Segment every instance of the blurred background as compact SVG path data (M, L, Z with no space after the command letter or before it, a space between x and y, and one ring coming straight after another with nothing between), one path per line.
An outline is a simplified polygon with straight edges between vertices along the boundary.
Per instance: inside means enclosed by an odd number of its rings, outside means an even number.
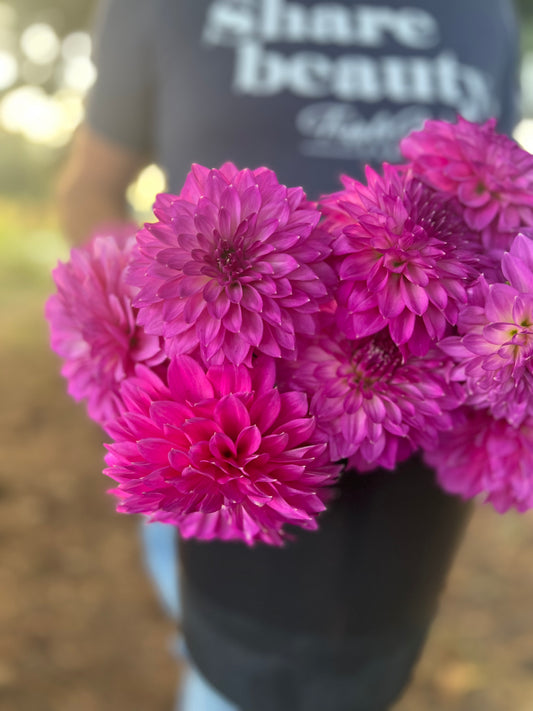
M42 305L52 288L49 274L56 262L69 256L61 237L53 207L54 180L70 139L83 114L84 97L96 75L91 59L90 29L95 3L90 0L16 0L0 3L0 304L0 544L0 711L170 711L179 672L171 653L174 637L173 625L164 617L141 567L136 521L115 515L101 472L103 452L100 433L65 395L56 360L48 349ZM533 515L500 517L489 508L477 507L414 681L395 711L533 711ZM523 117L515 137L533 151L533 2L522 0L516 4L522 17L522 53ZM139 220L148 214L154 194L164 188L164 176L154 164L143 171L128 193Z

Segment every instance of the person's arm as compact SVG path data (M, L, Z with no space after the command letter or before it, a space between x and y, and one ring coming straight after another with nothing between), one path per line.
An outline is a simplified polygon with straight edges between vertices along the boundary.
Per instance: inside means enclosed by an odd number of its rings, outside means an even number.
M59 178L57 189L57 203L61 225L66 237L71 241L78 244L86 240L96 228L131 222L126 199L126 191L128 186L147 162L147 158L129 149L112 142L94 132L87 124L83 124L76 133L65 165Z
M153 18L151 13L159 9L143 0L100 0L96 19L93 58L97 68L97 79L88 97L85 120L74 137L66 163L62 169L57 186L57 204L60 218L66 237L74 243L84 242L98 227L131 221L126 200L126 189L143 166L153 160L152 89L155 80L153 70Z

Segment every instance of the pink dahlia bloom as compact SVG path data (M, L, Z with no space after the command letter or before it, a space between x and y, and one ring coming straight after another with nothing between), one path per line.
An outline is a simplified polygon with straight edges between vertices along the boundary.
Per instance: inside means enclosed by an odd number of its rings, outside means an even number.
M501 514L514 506L520 513L533 508L533 418L527 418L518 429L503 420L496 420L486 411L466 410L463 421L452 430L441 434L441 440L438 448L425 454L426 462L436 469L438 481L445 490L468 499L480 494Z
M452 362L441 354L429 353L422 357L410 356L405 360L386 330L358 340L339 339L331 327L303 345L298 362L286 372L291 385L312 394L310 409L317 419L318 427L328 439L332 460L349 459L348 465L364 472L379 467L391 469L421 446L429 449L438 443L438 431L450 428L453 423L451 412L461 402L461 389L448 381Z
M324 509L329 486L336 481L340 468L330 464L326 443L315 435L315 420L308 415L307 397L301 392L280 392L275 386L275 368L271 359L257 359L252 370L228 363L205 370L193 359L187 355L175 357L168 368L168 391L152 401L139 384L128 380L124 387L124 399L130 408L110 430L116 442L108 447L106 474L120 483L114 491L119 500L118 510L127 513L143 513L152 519L175 524L183 536L204 539L240 539L250 545L258 541L281 546L284 539L283 527L288 523L310 530L317 529L316 515Z
M496 120L492 119L481 125L467 121L459 116L457 124L451 124L441 121L427 121L422 131L414 132L401 141L401 149L404 156L412 161L415 174L430 186L450 196L457 197L464 208L464 219L470 228L480 233L485 249L500 256L503 250L507 249L514 236L522 227L533 225L533 157L506 136L495 133Z
M503 256L501 268L507 283L488 284L482 279L472 292L470 304L460 314L458 325L459 336L444 338L440 345L458 364L455 378L466 383L469 404L477 408L488 408L496 419L504 418L516 428L527 417L533 416L533 241L524 235L518 235L513 242L510 251Z
M76 400L87 400L88 415L104 427L121 412L120 384L126 378L133 375L137 364L155 367L166 359L158 336L145 334L136 323L136 310L132 306L132 300L137 290L125 283L125 271L130 261L135 243L134 236L126 238L121 235L96 235L87 245L73 249L68 263L60 263L52 273L58 292L51 296L46 305L46 314L50 327L52 348L63 360L62 373L68 382L68 392Z
M450 201L446 202L403 169L385 165L383 178L368 167L367 172L368 187L350 178L344 178L345 189L324 199L323 206L327 228L337 236L334 246L340 283L337 294L338 308L337 317L339 326L350 339L364 338L387 327L393 340L405 352L423 356L435 341L443 337L448 324L455 324L459 307L466 302L466 288L475 276L473 265L475 259L467 228L455 212Z
M264 168L240 171L232 164L226 163L218 171L194 165L179 196L159 195L154 210L159 222L147 225L138 235L139 254L131 272L131 282L142 288L134 303L140 308L139 321L149 333L165 336L169 355L196 353L198 349L205 364L218 365L227 360L235 364L250 364L253 350L275 357L295 358L295 333L314 331L314 315L327 295L327 286L335 277L324 261L330 253L329 235L316 228L321 213L307 200L301 188L288 188L279 184L274 173Z

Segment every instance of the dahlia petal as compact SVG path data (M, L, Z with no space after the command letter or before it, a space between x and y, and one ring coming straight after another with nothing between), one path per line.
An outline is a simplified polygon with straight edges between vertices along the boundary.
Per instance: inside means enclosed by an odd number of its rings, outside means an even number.
M462 203L471 207L480 207L487 204L490 199L490 192L474 178L470 180L463 180L458 187L457 194Z
M208 303L208 312L215 318L219 319L223 319L227 313L230 307L231 303L227 297L225 291L221 291L218 297L214 302Z
M209 449L212 455L218 460L223 460L236 457L237 451L235 444L229 436L223 432L214 432L209 441Z
M291 392L285 392L280 395L280 412L279 417L284 421L292 417L301 418L305 417L308 412L308 399L306 394L302 392L293 391Z
M244 285L241 301L241 306L249 311L251 311L258 313L262 312L264 303L263 299L257 290L251 285Z
M447 318L443 315L442 311L432 305L430 305L428 309L422 316L423 325L426 335L426 339L433 343L439 341L443 336L446 331L447 321L453 324L456 322L456 318L452 318L451 314L446 314ZM417 324L415 321L416 337L420 337L420 330L417 329Z
M381 398L375 396L368 399L363 400L363 406L366 413L371 419L374 422L378 423L382 423L385 418L387 413Z
M272 267L272 272L277 278L285 276L303 267L296 260L295 258L288 254L280 253L268 255L265 259L268 264Z
M393 281L392 277L387 284L387 288L378 293L377 298L380 311L385 319L392 319L398 317L406 307L402 299L397 297L401 291L401 287L396 278Z
M242 326L242 313L240 305L235 303L232 303L228 311L224 317L222 322L225 328L233 333L239 333Z
M496 200L492 200L479 209L467 208L464 212L464 217L466 222L469 227L477 231L480 231L487 227L494 219L498 213L499 209L499 205Z
M506 323L490 323L483 328L483 337L489 344L502 345L509 342L511 337L509 332L512 327L512 324ZM471 342L468 335L465 337L467 346ZM488 352L495 350L489 345L490 351ZM474 335L474 342L476 342L476 338ZM479 352L479 350L474 352Z
M173 397L179 402L185 402L196 403L201 400L214 397L213 389L202 368L194 359L186 355L182 355L173 359L170 364L168 370L168 384Z
M297 446L309 438L315 429L315 420L312 418L302 418L300 419L294 419L291 421L284 424L282 428L278 427L279 433L284 433L288 435L289 439L288 447L292 448Z
M427 310L429 302L427 291L422 287L403 279L400 282L400 292L403 300L408 309L417 315L422 315Z
M243 315L243 319L240 333L243 340L252 346L259 346L261 342L263 334L263 321L259 315L250 311L246 311Z
M273 334L270 326L268 323L264 323L263 336L260 346L261 352L271 357L276 358L280 358L282 354L281 351L280 345Z
M367 287L371 292L378 292L392 287L388 284L389 280L392 275L389 270L382 268L381 263L377 262L370 270L366 279ZM392 286L393 290L397 286L397 282L395 280ZM390 281L393 281L392 277Z
M349 254L346 259L342 262L340 269L340 278L344 280L353 279L363 280L375 265L383 260L378 253L370 250L362 252L357 252L354 254Z
M206 196L210 201L218 206L221 202L222 195L228 184L219 171L211 170L205 180Z
M155 424L162 428L167 425L173 425L177 426L192 416L192 412L189 406L181 403L164 400L154 402L150 408L150 415ZM175 443L174 437L172 442Z
M237 452L239 456L249 456L255 453L259 448L262 439L260 430L255 424L248 427L245 427L239 434L236 441Z
M250 416L251 422L257 426L262 433L267 432L278 417L281 405L279 391L275 388L269 392L263 393L254 403L250 411Z
M279 455L287 449L289 442L289 435L285 431L280 433L267 435L262 437L262 444L266 452L271 456ZM285 476L285 470L283 467L283 476Z
M263 310L262 314L264 319L273 326L280 326L282 322L281 313L280 307L275 299L269 298L268 297L263 299Z
M248 217L249 215L258 213L262 203L260 189L254 184L246 188L241 195L241 214Z
M449 336L439 341L439 346L445 353L453 358L458 360L466 358L470 356L472 352L469 348L467 348L460 337L456 336Z
M442 310L446 308L448 301L448 295L444 286L440 284L438 280L433 279L429 281L429 282L426 288L426 292L429 299L436 307Z
M241 283L237 280L226 286L226 295L230 301L236 304L240 303L243 293L243 289Z
M156 438L146 438L138 442L137 445L139 453L142 457L160 465L168 465L169 461L168 457L171 446L169 442L165 440Z
M190 324L194 323L198 318L204 309L205 307L205 302L203 298L201 293L196 293L189 298L186 302L183 314L183 317L186 322Z
M531 237L531 231L528 231L528 235L524 234L518 234L514 239L510 249L510 254L515 258L525 263L528 268L533 271L533 241Z
M515 289L509 285L501 283L493 284L489 287L489 292L485 304L485 308L486 318L490 321L505 321L512 322L512 306L517 293Z
M337 315L339 326L350 338L362 338L371 335L380 331L387 325L387 321L377 309L355 314L347 314L345 310L339 308Z
M203 289L203 296L206 302L210 303L216 301L220 296L223 291L223 287L219 283L214 280L210 279L205 285Z
M220 231L222 238L230 240L237 230L241 217L241 204L238 192L234 187L230 185L224 189L220 199L219 220Z
M415 315L411 312L407 310L403 310L401 314L392 320L389 324L389 330L393 341L398 345L406 343L411 337L413 333L415 322Z
M215 407L214 414L217 422L219 422L224 432L233 439L236 440L240 431L246 427L250 426L250 418L249 413L242 401L234 395L230 394L222 397Z
M206 344L212 341L218 334L221 327L221 321L212 317L208 313L204 312L198 320L196 326L196 332L198 335L201 343Z
M239 365L245 362L250 353L250 346L238 333L234 333L227 331L224 338L224 352L229 361L235 365ZM263 351L263 344L261 344L261 348Z
M516 258L509 253L505 253L502 258L501 265L504 276L509 281L511 286L519 291L529 293L533 292L533 273L530 267L520 259Z

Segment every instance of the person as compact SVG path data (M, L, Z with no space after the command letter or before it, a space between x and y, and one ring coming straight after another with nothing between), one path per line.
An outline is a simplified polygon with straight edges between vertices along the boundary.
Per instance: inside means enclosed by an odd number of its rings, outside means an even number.
M519 46L517 25L511 0L409 0L377 0L367 3L356 0L152 0L101 0L95 34L95 59L99 74L88 101L86 119L76 134L58 185L58 202L64 231L73 242L80 243L99 226L131 221L125 190L145 164L155 161L166 171L170 191L178 192L192 162L217 167L228 159L241 168L267 165L288 185L302 185L311 199L338 188L341 173L361 178L364 165L398 161L398 140L429 118L455 119L457 113L474 122L497 116L499 130L510 134L518 117L517 67ZM178 615L179 603L174 582L174 529L152 525L143 527L149 565L171 612ZM193 669L186 687L182 709L218 711L236 708Z

